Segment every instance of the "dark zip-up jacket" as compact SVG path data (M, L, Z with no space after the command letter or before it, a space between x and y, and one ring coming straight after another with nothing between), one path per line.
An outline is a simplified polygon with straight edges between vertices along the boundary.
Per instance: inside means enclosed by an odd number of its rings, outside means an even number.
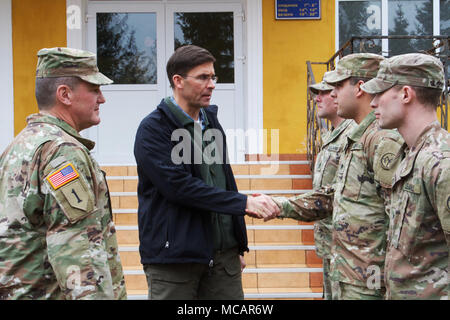
M210 123L213 128L220 130L224 138L222 156L227 185L226 190L207 185L202 179L200 169L200 164L194 164L194 149L191 144L191 159L190 163L175 164L172 160L172 152L174 147L179 144L181 140L172 141L172 133L178 129L184 129L182 125L169 109L163 99L156 109L142 120L136 135L134 150L139 180L138 185L138 217L141 264L187 263L199 263L210 264L214 255L213 230L211 212L215 212L232 215L235 236L239 244L239 252L249 251L244 217L247 200L247 196L237 192L237 188L231 167L226 160L226 149L225 134L217 118L217 106L212 105L204 109Z

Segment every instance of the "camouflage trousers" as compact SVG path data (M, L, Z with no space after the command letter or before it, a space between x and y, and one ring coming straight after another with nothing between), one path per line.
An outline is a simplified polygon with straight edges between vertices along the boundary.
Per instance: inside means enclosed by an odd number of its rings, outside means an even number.
M358 286L336 281L331 281L332 293L332 300L385 300L385 288L383 287L380 289L370 289L366 287L362 286Z
M242 283L242 276L240 260L237 247L223 252L218 251L214 256L214 264L212 268L205 264L191 263L169 264L158 264L144 265L144 270L147 278L148 288L148 300L208 300L212 299L217 300L243 300L244 298Z
M330 259L324 258L323 259L323 299L326 300L332 300L332 291L330 273Z

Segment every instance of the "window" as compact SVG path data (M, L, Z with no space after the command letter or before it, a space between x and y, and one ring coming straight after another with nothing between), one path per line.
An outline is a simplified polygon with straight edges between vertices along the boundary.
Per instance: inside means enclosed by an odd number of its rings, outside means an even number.
M112 13L97 13L97 45L98 65L100 70L107 76L113 80L115 84L157 84L157 63L156 40L156 13L124 13L114 12Z
M174 33L175 49L183 45L192 44L208 49L216 59L215 68L215 72L218 77L218 83L234 83L234 47L233 12L209 12L205 13L193 12L174 12Z
M347 0L337 0L338 20L338 27L337 44L339 49L353 36L392 35L406 36L437 35L439 29L441 35L449 35L450 27L450 0L442 0L438 1L430 0L363 0L359 1ZM432 39L399 39L379 40L375 39L358 45L364 45L364 51L390 56L404 53L432 49ZM433 14L439 12L437 16ZM358 46L357 42L353 45Z
M382 28L381 21L381 0L376 1L348 1L339 3L339 47L342 47L352 36L369 35L381 35ZM381 40L376 40L366 48L366 52L379 53L381 50Z
M450 0L441 0L440 3L440 34L442 35L446 35L450 36Z
M388 33L391 35L433 35L433 0L392 0L388 2L389 19L388 24L389 28ZM391 39L389 42L389 54L390 56L404 53L415 52L432 48L432 40L418 39Z

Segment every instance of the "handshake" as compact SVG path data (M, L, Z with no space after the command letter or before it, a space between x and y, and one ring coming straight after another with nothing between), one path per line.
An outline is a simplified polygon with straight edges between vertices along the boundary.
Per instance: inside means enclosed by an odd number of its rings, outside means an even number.
M260 219L264 219L266 221L273 219L280 215L280 210L277 204L273 201L271 197L263 194L253 194L248 196L247 201L246 212L249 216Z

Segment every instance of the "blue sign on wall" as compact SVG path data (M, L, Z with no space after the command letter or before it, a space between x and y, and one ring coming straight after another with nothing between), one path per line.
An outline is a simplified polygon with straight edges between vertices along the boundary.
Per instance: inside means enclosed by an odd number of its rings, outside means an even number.
M275 0L276 19L321 19L321 5L320 0Z

